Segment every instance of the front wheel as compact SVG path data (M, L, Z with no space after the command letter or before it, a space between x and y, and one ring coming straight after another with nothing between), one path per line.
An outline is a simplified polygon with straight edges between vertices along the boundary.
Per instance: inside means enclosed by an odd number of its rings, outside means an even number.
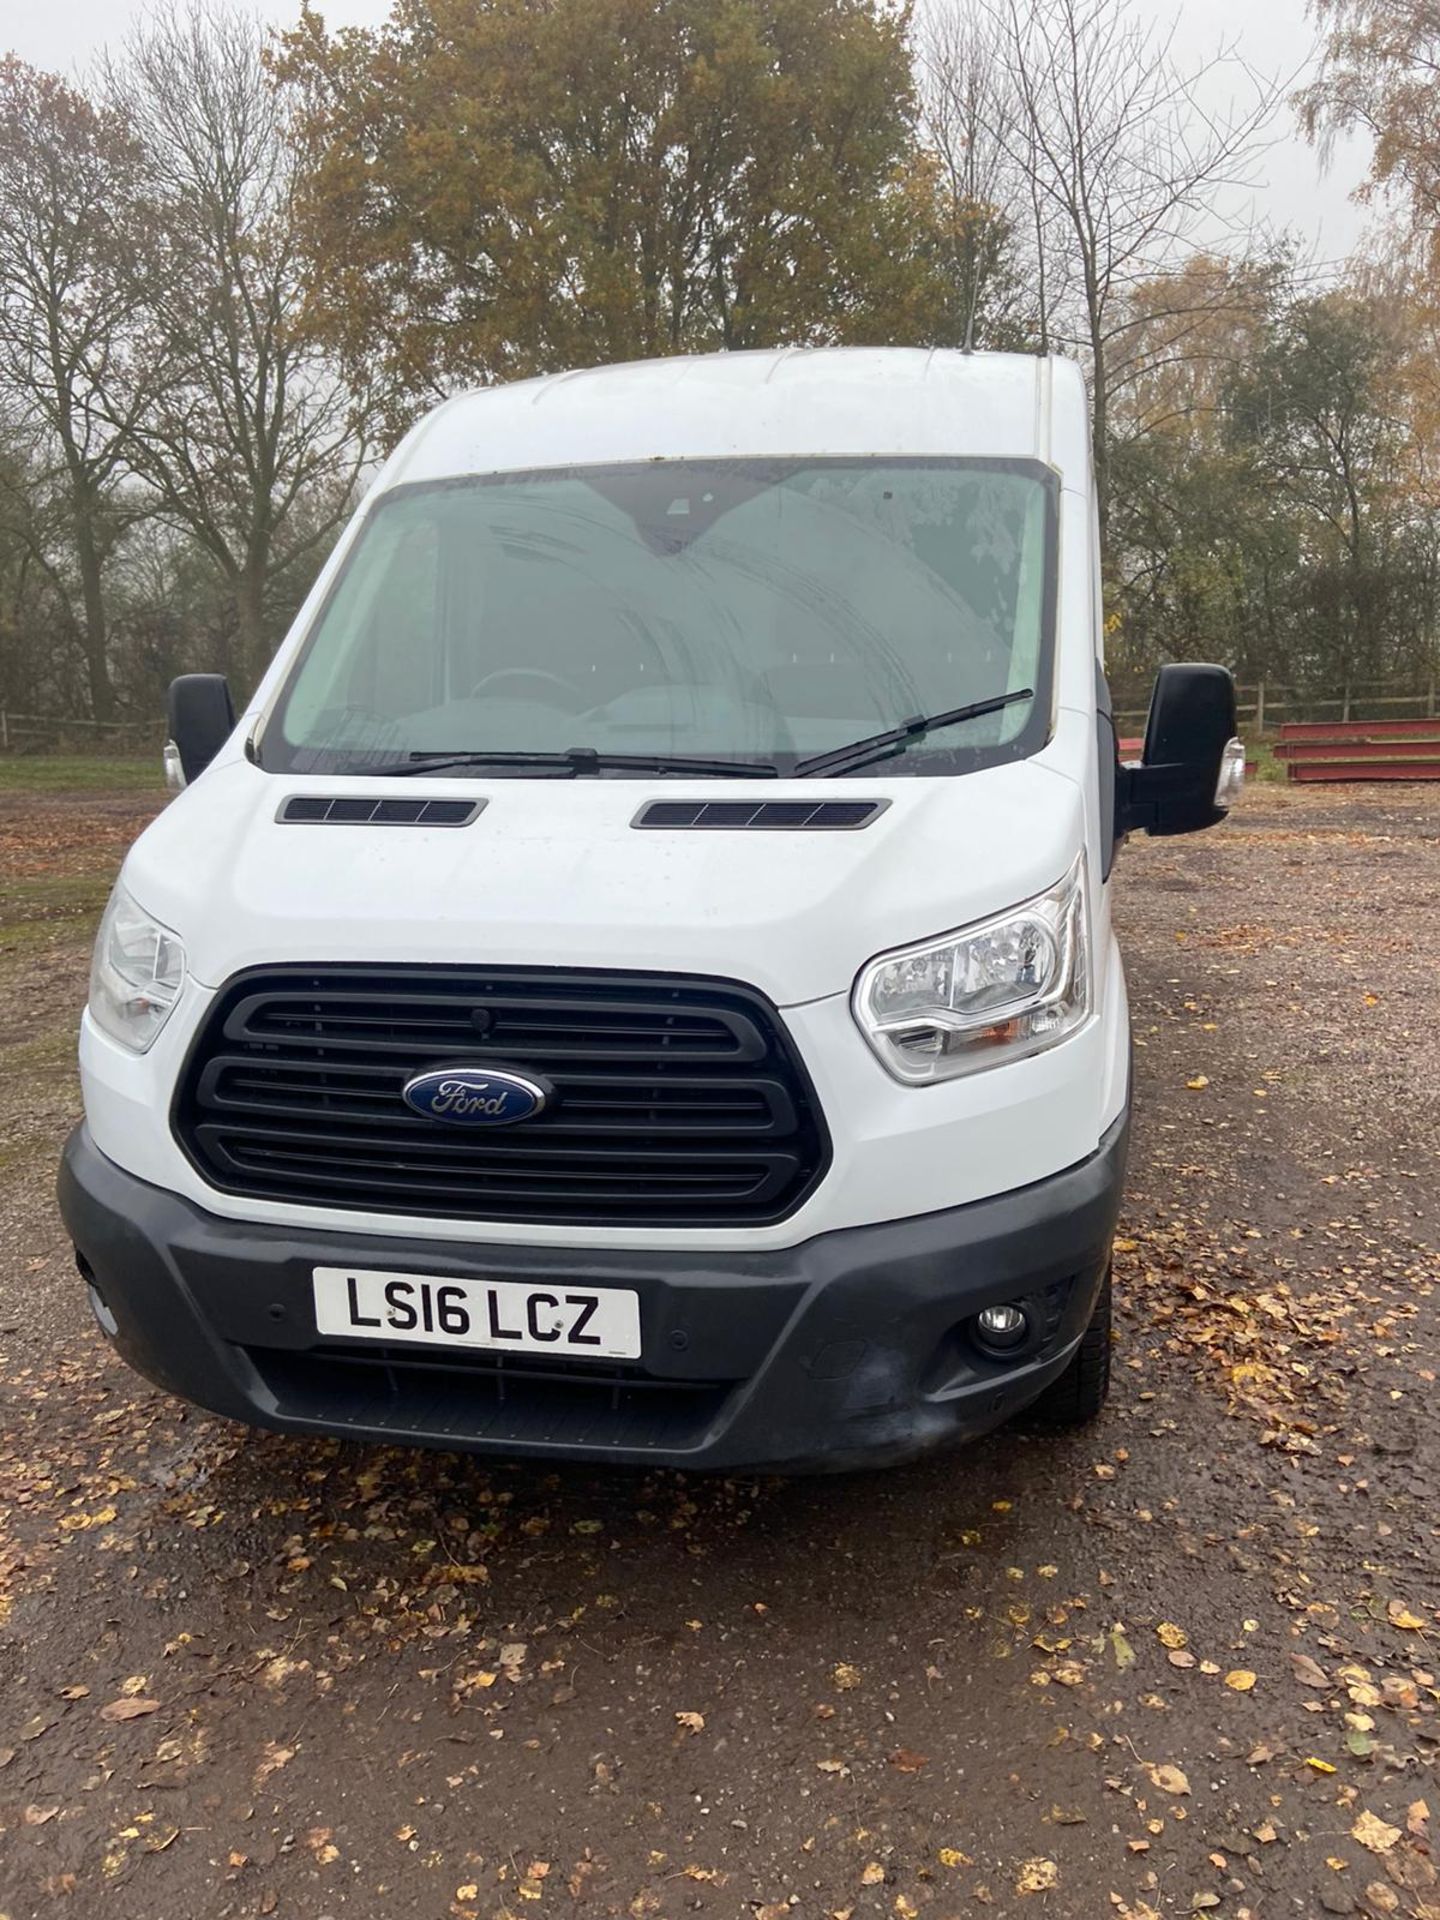
M1107 1401L1110 1382L1112 1333L1112 1271L1108 1268L1090 1321L1078 1347L1063 1373L1044 1390L1025 1416L1037 1425L1055 1429L1080 1427L1096 1419Z

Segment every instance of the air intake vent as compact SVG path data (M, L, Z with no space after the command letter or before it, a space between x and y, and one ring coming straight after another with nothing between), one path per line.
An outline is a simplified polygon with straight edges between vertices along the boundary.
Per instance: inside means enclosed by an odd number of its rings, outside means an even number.
M397 825L402 826L462 827L471 824L485 808L485 800L462 800L386 797L305 795L292 795L283 801L276 817L280 823Z
M299 1205L476 1220L615 1225L766 1224L793 1213L820 1178L830 1153L816 1097L776 1010L759 993L733 982L691 977L542 969L340 965L257 969L236 976L216 999L189 1060L175 1107L176 1131L205 1178L222 1191ZM554 1097L537 1119L491 1132L439 1123L410 1109L402 1094L412 1076L448 1064L489 1062L546 1079Z
M632 824L638 828L681 830L855 830L869 825L888 805L889 801L816 801L655 801L643 808Z

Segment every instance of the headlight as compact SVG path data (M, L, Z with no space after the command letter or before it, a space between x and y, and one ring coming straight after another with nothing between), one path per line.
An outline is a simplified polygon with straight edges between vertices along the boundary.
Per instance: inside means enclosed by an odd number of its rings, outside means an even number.
M96 941L90 979L89 1010L93 1021L114 1039L139 1054L148 1050L171 1014L185 977L185 951L178 937L145 914L122 884L117 883L105 912Z
M1036 1052L1063 1039L1084 1021L1089 1011L1085 871L1082 854L1056 886L1019 907L945 938L890 953L870 963L858 977L853 998L854 1016L884 1066L898 1079L915 1085L942 1080Z

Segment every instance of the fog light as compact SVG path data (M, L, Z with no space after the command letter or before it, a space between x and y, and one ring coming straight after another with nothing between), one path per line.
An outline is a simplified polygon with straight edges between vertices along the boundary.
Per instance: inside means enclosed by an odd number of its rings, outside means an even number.
M983 1309L977 1317L976 1326L978 1335L983 1344L993 1349L1002 1350L1012 1349L1023 1343L1028 1331L1028 1319L1022 1309L1006 1304Z

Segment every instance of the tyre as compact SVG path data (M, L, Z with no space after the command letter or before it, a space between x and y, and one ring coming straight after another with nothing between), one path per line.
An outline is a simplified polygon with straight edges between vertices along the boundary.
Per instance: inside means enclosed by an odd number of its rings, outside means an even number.
M1074 1428L1087 1424L1100 1414L1109 1395L1112 1335L1112 1276L1108 1268L1090 1321L1078 1347L1064 1372L1047 1387L1024 1416L1036 1425L1052 1429Z

